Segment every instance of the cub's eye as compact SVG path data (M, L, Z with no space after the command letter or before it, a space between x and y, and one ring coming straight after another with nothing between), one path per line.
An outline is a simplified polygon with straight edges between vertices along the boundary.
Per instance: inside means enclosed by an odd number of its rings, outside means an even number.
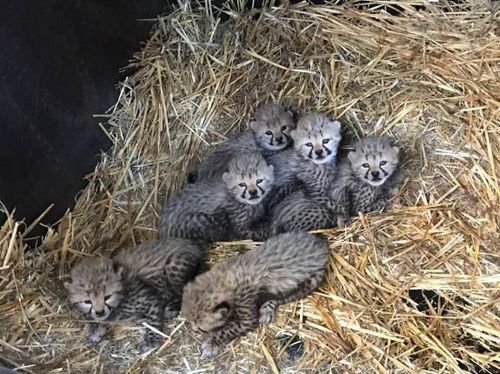
M282 126L281 129L281 131L285 131L287 128L287 126Z
M85 300L81 302L85 304L88 305L92 305L92 304L91 300Z
M305 144L307 147L313 147L313 144L310 142L309 142Z
M104 301L106 302L110 300L109 299L113 296L111 295L107 295L104 297Z
M362 163L362 167L367 168L369 168L369 164L368 163L364 163L363 165Z
M266 131L265 134L271 136L274 134L270 131Z
M324 144L328 144L330 140L331 139L323 139L322 142Z
M240 185L238 186L242 187L246 187L246 183L242 182L238 184Z
M257 179L256 182L256 184L259 184L263 182L263 179Z
M387 164L387 162L385 161L381 161L379 165L382 166Z

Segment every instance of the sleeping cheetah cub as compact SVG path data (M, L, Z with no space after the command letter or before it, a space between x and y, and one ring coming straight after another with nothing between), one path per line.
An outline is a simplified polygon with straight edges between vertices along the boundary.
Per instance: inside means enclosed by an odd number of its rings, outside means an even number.
M223 174L220 180L215 181L202 181L188 185L170 200L166 204L163 210L160 223L160 237L176 237L201 240L210 242L223 240L246 239L261 240L267 236L267 228L254 226L260 222L265 214L265 201L273 185L274 179L273 166L267 164L263 156L258 153L246 153L233 158L228 165L228 171Z
M402 175L398 169L399 157L399 148L388 138L377 136L368 136L357 142L353 150L339 166L339 177L333 184L329 193L331 199L340 207L344 207L347 216L354 216L359 212L366 213L383 209L389 204L391 199L399 192L399 186L402 181Z
M209 180L220 177L228 169L228 165L231 159L243 152L271 154L282 150L292 144L292 140L290 133L295 127L294 117L292 111L279 104L266 104L259 107L256 111L254 117L249 124L250 129L235 137L226 141L214 152L210 155L199 165L198 170L190 175L190 179L194 181Z
M125 250L113 259L103 257L87 258L76 264L71 271L71 281L64 283L71 303L89 320L103 323L90 323L89 342L99 342L107 330L107 322L112 321L145 319L146 323L159 330L163 329L164 313L172 314L172 309L179 308L184 284L193 277L202 260L202 250L187 240L174 240L172 241L156 241ZM160 341L160 336L146 328L141 350L146 351L158 345Z
M209 271L200 275L186 285L182 303L182 314L189 320L194 331L201 331L204 335L201 354L205 357L215 357L229 342L255 329L261 324L266 324L271 322L279 305L302 298L321 285L325 275L325 269L328 259L328 246L324 240L306 233L287 233L270 238L260 247L217 264Z

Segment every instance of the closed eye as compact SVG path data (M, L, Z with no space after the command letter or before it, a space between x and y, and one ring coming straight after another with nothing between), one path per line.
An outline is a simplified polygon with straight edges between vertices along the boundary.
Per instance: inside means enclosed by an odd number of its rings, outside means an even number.
M238 184L240 185L238 186L242 187L246 187L246 183L242 182Z
M369 168L369 164L368 163L364 163L363 165L362 163L362 167L367 168Z
M381 161L379 165L382 166L386 165L388 163L385 161Z
M263 179L257 179L256 182L256 184L259 184L263 182Z
M272 131L266 131L265 134L271 136L273 135Z
M307 147L313 147L313 144L310 142L309 142L305 144Z

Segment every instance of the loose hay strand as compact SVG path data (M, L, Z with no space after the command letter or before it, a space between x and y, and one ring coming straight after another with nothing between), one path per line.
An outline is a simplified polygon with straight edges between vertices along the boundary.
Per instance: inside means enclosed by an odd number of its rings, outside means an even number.
M422 1L370 1L375 6L398 5L408 11L397 18L381 10L338 5L306 6L275 6L245 12L241 3L224 9L225 23L214 18L209 6L199 8L187 2L171 14L158 19L149 39L131 65L135 72L122 82L118 103L112 108L106 133L114 145L101 160L72 211L67 213L36 250L24 254L21 225L9 212L0 233L0 360L30 372L277 372L337 371L344 372L464 372L473 365L499 371L500 289L499 233L500 61L499 14L480 1L464 1L460 6L443 1L416 12L411 6ZM166 344L144 358L135 351L138 329L114 325L111 337L98 348L86 346L81 318L70 310L60 283L74 261L83 256L108 255L122 247L155 237L162 200L184 186L187 172L213 148L245 127L249 115L259 103L276 99L304 111L318 110L339 118L347 130L347 140L374 133L394 136L403 147L407 180L399 196L401 201L388 212L363 215L345 229L317 231L329 240L332 254L324 287L303 301L282 307L276 324L235 342L221 358L209 362L199 358L199 343L182 320L176 319L165 324ZM300 336L304 342L307 354L299 361L288 360L273 343L280 330ZM428 312L420 311L407 292L422 288L434 289L442 296L439 306L427 300ZM234 255L253 242L217 243L211 251L210 264Z

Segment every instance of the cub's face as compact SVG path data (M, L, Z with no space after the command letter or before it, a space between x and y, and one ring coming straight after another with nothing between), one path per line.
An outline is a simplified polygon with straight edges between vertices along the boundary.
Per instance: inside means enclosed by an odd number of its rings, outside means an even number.
M106 320L114 309L119 305L123 297L123 285L122 278L123 268L107 258L89 258L83 260L74 267L71 272L71 281L63 283L67 290L70 302L85 316L96 320Z
M190 323L193 331L205 333L219 329L225 325L229 319L231 314L231 306L222 296L214 294L208 285L206 287L195 279L193 282L187 284L184 289L183 293L181 313Z
M291 133L294 140L294 146L296 150L304 159L309 160L317 164L321 164L328 163L334 160L337 154L338 145L341 138L340 133L340 123L337 121L332 121L322 115L305 115L299 122L296 129Z
M354 173L360 180L373 186L381 186L392 175L398 164L399 160L399 147L391 145L388 139L378 137L367 137L359 142L356 146L354 151L348 154L348 158L351 163L351 167Z
M258 144L264 149L272 151L278 151L283 149L292 144L291 132L295 127L295 123L292 112L277 104L268 104L259 108L256 112L254 117L250 122L249 126L253 133Z
M268 165L260 155L241 156L229 164L229 171L223 174L223 180L227 188L237 201L247 204L254 205L261 203L263 199L269 192L273 186L274 178L274 170L272 165Z

